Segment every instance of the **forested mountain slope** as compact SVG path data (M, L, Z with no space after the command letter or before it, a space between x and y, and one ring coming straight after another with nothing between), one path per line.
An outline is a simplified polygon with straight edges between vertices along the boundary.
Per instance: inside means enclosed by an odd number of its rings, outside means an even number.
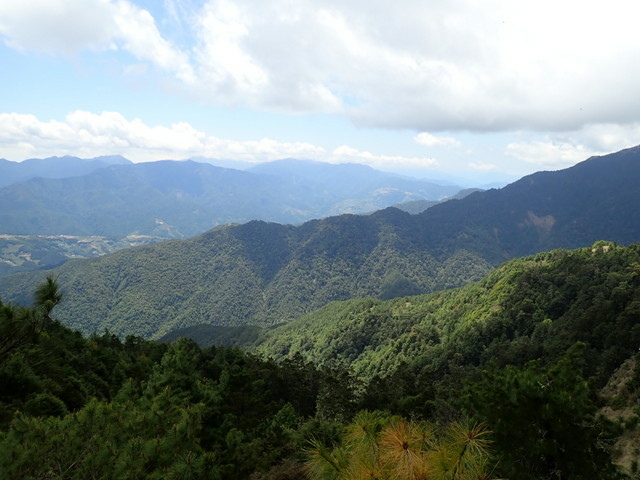
M461 200L435 206L420 214L424 225L428 227L424 232L433 246L438 245L445 249L455 246L493 245L495 260L515 257L559 247L572 248L589 245L601 238L627 244L640 240L640 210L633 206L640 204L640 189L636 188L640 180L640 147L635 147L612 154L591 158L568 169L552 172L540 172L525 177L501 189L474 193Z
M64 265L56 271L63 289L68 292L68 301L59 308L59 319L88 333L108 328L118 334L134 333L155 338L177 328L201 324L223 325L272 324L293 319L333 300L370 296L389 298L462 285L479 278L509 258L560 247L571 248L604 239L624 244L640 240L640 188L640 148L634 148L603 157L595 157L564 171L536 173L500 190L474 193L461 200L451 200L413 216L395 209L387 209L368 216L343 215L292 226L261 222L221 227L195 238L122 251L106 257ZM31 274L0 279L0 296L26 301L25 296L42 276Z
M637 473L637 450L640 444L639 414L640 380L640 243L625 247L599 241L591 247L574 250L555 250L508 262L477 283L449 291L386 301L360 299L333 303L292 323L264 331L261 340L251 342L257 352L275 359L297 359L320 365L344 365L369 386L369 409L399 410L408 415L418 407L427 415L448 415L460 408L479 412L492 426L505 457L521 456L520 466L514 466L507 478L534 478L555 462L566 462L559 478L588 478L589 474L597 476L584 454L596 444L614 446L614 456L631 471ZM590 422L578 419L587 401L593 414L597 403L603 416L616 422L620 429L607 431L595 418ZM596 428L589 440L572 428ZM575 455L576 463L568 460Z
M66 302L58 308L58 318L66 324L87 332L100 332L107 328L118 334L133 333L149 337L162 335L175 328L204 323L216 325L270 324L293 319L332 300L371 295L390 297L454 286L468 280L481 278L492 267L477 255L462 251L441 260L424 251L419 239L411 236L411 216L396 209L389 209L370 216L347 215L309 222L297 227L256 221L241 225L219 227L203 235L186 240L171 240L159 244L123 250L103 257L66 263L54 271L66 295ZM25 296L42 277L40 271L0 278L0 296L23 303L30 302Z
M450 368L450 364L484 364L490 361L498 365L521 364L540 358L548 362L557 360L576 342L586 342L589 375L597 377L601 386L622 362L636 353L640 344L640 244L623 247L607 242L598 242L593 246L575 250L555 250L507 262L478 282L455 289L430 294L383 301L365 298L333 303L288 324L264 330L258 340L250 341L247 346L254 344L257 351L276 358L293 357L298 355L317 364L338 361L350 366L362 377L387 376L404 363L412 367L434 371Z

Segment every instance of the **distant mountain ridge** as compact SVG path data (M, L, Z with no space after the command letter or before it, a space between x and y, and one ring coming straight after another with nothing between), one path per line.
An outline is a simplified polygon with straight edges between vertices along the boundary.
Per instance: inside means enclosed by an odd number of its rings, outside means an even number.
M103 156L87 159L71 156L41 158L34 158L25 160L21 162L14 162L3 159L0 159L0 188L11 184L28 180L36 177L49 178L62 178L74 176L81 176L110 165L117 165L130 164L131 162L122 156L116 155L111 156Z
M461 200L456 200L435 206L420 214L426 224L438 224L441 230L426 232L432 242L446 246L453 238L458 245L472 246L475 240L491 241L496 247L492 262L560 247L573 248L588 245L600 239L611 240L624 244L640 241L640 211L633 206L640 204L640 191L637 187L640 177L640 145L608 155L592 157L567 169L550 172L539 172L525 177L501 189L473 193ZM464 226L447 220L467 218Z
M411 214L416 214L421 213L439 203L453 199L461 199L474 192L483 191L483 190L476 188L470 188L468 189L463 189L456 194L443 200L436 201L422 200L416 200L400 203L392 206Z
M240 225L221 226L195 238L130 249L96 259L68 263L55 270L68 297L58 310L59 319L86 332L101 331L105 328L122 335L132 333L157 338L175 329L201 324L222 325L273 324L294 319L333 300L370 296L390 298L458 286L478 279L505 260L556 248L577 248L604 239L624 244L640 241L640 188L640 148L634 148L590 159L566 170L532 174L502 189L474 193L463 199L444 202L414 216L391 207L368 216L345 215L312 221L296 226L255 221ZM42 279L42 274L24 274L0 279L0 297L29 304L23 295Z
M348 191L355 198L366 195L370 192L382 189L389 191L406 192L414 192L413 198L407 200L438 200L456 195L462 188L451 184L446 185L428 180L421 180L394 175L374 169L366 165L351 163L333 164L328 169L326 164L309 160L283 159L275 161L262 163L248 169L253 173L275 175L307 188L317 188L322 185L325 194L331 194L333 189L338 192ZM336 210L335 214L344 213Z
M2 162L0 171L15 170L13 177L7 174L0 192L0 233L23 235L99 235L120 237L133 234L177 238L193 236L220 224L245 222L256 219L286 223L296 223L340 213L365 213L402 202L420 199L435 200L457 193L460 189L454 186L443 186L420 180L411 181L358 165L358 174L343 175L345 167L352 172L356 166L330 165L318 162L287 160L287 168L296 171L296 175L284 175L278 162L255 167L255 172L235 170L191 161L162 161L134 164L121 157L101 157L90 160L81 160L74 157L54 158L21 162ZM8 184L12 178L27 178L21 182ZM313 174L300 173L312 168Z

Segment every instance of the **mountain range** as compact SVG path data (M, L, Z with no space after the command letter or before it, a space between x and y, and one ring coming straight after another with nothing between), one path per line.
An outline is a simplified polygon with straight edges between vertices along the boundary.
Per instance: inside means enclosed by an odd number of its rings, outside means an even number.
M86 258L141 244L158 242L168 238L185 238L201 233L219 224L242 223L255 219L285 223L297 223L336 214L370 212L393 205L407 203L407 210L421 211L448 197L465 195L470 192L454 185L442 185L428 181L404 178L355 164L331 165L312 161L288 159L257 165L241 165L245 170L218 167L199 159L195 161L163 161L135 164L120 156L109 156L86 159L66 156L11 162L0 159L0 276L25 271L53 268L70 258Z
M87 161L68 156L39 160L28 160L20 163L1 161L0 170L3 180L0 190L0 232L6 234L31 235L94 235L118 237L135 234L156 236L164 238L181 238L196 235L220 224L245 222L256 219L284 223L297 223L334 214L371 212L394 204L415 200L438 200L455 194L462 188L452 185L445 186L426 181L402 178L361 165L348 164L334 165L302 160L284 160L261 165L246 171L217 167L210 164L191 161L162 161L134 164L121 157L101 157Z
M61 321L85 332L109 330L119 335L135 334L157 338L179 328L200 325L271 325L291 320L335 300L371 296L383 299L447 289L477 280L508 259L556 248L577 248L604 239L623 244L640 241L640 213L636 207L640 201L640 147L636 147L613 154L592 158L565 170L532 174L503 188L473 193L462 199L443 202L415 216L392 207L369 215L344 215L310 221L298 226L256 221L238 225L219 226L197 237L128 249L99 258L69 262L54 270L67 296L57 313ZM42 279L42 272L0 278L0 298L28 304L24 294Z
M115 155L113 156L104 156L87 159L83 159L72 156L37 158L28 159L21 162L14 162L4 159L0 159L0 188L16 183L27 181L34 178L43 178L58 179L85 175L105 167L112 165L122 165L131 164L131 162L122 156Z

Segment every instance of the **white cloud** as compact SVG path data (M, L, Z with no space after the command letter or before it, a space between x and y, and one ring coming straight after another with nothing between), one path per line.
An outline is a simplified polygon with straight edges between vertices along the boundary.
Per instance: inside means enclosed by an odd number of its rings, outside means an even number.
M505 155L539 168L554 169L565 168L595 155L601 155L617 151L637 145L640 138L640 121L624 125L610 124L612 123L587 125L580 129L571 131L545 135L541 137L521 132L519 141L508 144L505 149Z
M636 93L640 77L640 38L635 31L640 5L629 0L611 0L605 4L599 2L538 0L517 2L505 0L430 2L406 0L399 4L390 0L296 0L207 0L201 3L184 0L165 0L165 18L156 17L130 0L23 0L0 2L0 33L7 44L15 48L71 53L87 50L119 49L127 51L139 61L148 62L181 81L188 96L209 103L293 113L326 113L344 115L360 125L410 129L420 132L464 131L483 132L516 130L570 132L594 125L630 125L640 121L640 97ZM161 33L157 26L169 22L180 27ZM129 74L142 69L122 67Z
M113 16L113 8L109 0L21 0L0 2L0 35L4 36L8 45L18 49L31 49L52 52L73 53L86 49L103 49L109 45L116 27Z
M458 147L461 145L459 141L452 137L444 136L436 136L431 134L427 132L422 132L414 137L414 141L419 144L429 147Z
M505 154L517 159L519 161L535 165L537 169L544 169L555 170L569 167L591 156L603 152L595 152L586 148L584 145L562 142L537 140L529 142L515 142L507 145Z
M198 51L198 59L205 82L213 88L227 87L231 89L230 93L237 93L244 94L259 90L267 83L267 75L240 46L241 42L249 33L248 26L243 23L244 15L239 6L227 0L223 0L214 4L206 5L200 15L197 26L200 43Z
M613 123L588 125L577 131L567 133L567 135L580 141L587 147L595 151L610 152L637 145L640 141L640 122L634 122L623 125Z
M154 19L147 10L142 9L127 0L23 0L15 2L0 2L0 35L5 36L5 43L11 47L21 50L36 50L52 53L75 54L84 50L108 50L123 49L138 59L149 61L161 69L172 73L179 79L188 84L193 82L194 77L188 56L162 37L158 30Z
M494 171L498 169L498 166L494 164L490 163L471 162L467 164L472 170L484 172Z
M640 37L634 34L638 9L633 2L618 0L604 7L596 2L567 1L560 5L550 0L517 3L497 0L478 2L462 0L438 3L406 0L399 9L398 4L380 0L365 5L360 1L330 0L320 3L309 0L289 1L237 0L230 8L228 0L209 0L196 30L199 34L199 64L203 90L220 102L238 102L270 109L301 111L326 111L343 114L360 124L434 131L455 130L495 131L508 129L567 130L611 119L626 121L640 116L640 97L634 94L640 75L640 64L635 60L640 49ZM224 48L233 58L225 58L217 49Z
M408 168L433 168L439 165L437 160L432 158L399 156L379 155L366 151L360 151L348 146L344 145L335 149L329 159L333 163L359 163L368 165L375 168L389 169Z
M193 83L195 79L193 70L187 55L176 48L169 42L162 37L156 26L154 19L148 11L139 8L127 1L120 0L115 5L115 12L113 17L117 27L113 36L120 41L123 48L139 59L150 61L157 66L166 71L174 72L177 78L188 84Z
M84 111L74 111L67 115L64 121L40 121L36 116L13 113L0 114L0 146L5 156L12 160L21 160L28 157L40 156L44 157L56 154L67 154L90 157L108 154L122 154L135 161L149 161L167 158L182 158L197 156L253 161L273 160L286 157L322 158L325 149L305 142L280 142L269 139L254 141L237 141L208 135L184 122L175 123L169 126L151 126L139 119L129 120L117 112L104 112L97 114Z

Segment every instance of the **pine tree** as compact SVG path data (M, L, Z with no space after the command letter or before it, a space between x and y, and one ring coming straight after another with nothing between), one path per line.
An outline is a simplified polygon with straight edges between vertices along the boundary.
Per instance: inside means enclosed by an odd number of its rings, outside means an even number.
M308 451L307 473L314 480L373 480L476 480L489 478L487 468L489 460L489 433L484 426L467 422L453 423L441 429L427 422L411 421L398 417L385 417L378 412L360 412L345 430L342 443L332 449L315 440Z

